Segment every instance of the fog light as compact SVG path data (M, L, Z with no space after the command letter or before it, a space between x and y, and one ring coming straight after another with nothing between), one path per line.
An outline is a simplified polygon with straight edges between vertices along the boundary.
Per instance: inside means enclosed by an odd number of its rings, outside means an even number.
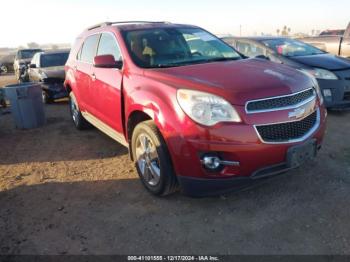
M332 93L330 89L324 89L323 92L324 96L327 97L331 97L332 95Z
M221 163L221 161L219 157L215 156L204 156L202 162L205 167L209 169L218 169L220 167Z

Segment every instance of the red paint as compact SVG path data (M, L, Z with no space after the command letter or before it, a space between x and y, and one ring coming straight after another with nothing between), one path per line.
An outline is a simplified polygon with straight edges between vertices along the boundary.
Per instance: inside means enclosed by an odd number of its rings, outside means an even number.
M180 176L225 178L235 176L249 176L255 171L264 167L280 163L286 161L286 151L295 144L282 144L272 145L261 143L252 125L288 121L288 110L255 114L245 114L244 104L249 100L258 99L289 94L310 88L313 84L310 79L300 72L285 66L257 59L246 59L238 61L221 62L161 69L143 69L136 66L131 59L119 30L117 26L107 26L88 31L83 33L73 48L66 66L66 78L65 85L74 92L81 110L89 112L124 136L129 141L126 130L129 117L133 112L142 111L155 121L167 144L176 174ZM242 119L242 123L221 123L211 127L205 127L195 123L184 113L178 104L176 97L176 91L180 88L184 88L208 92L222 97L233 104ZM76 56L83 40L89 35L109 31L116 37L122 53L123 61L123 69L99 68L77 61ZM241 167L228 167L219 173L209 173L203 169L200 163L199 152L216 151L222 152L226 160L239 161ZM317 104L321 112L321 124L312 137L317 139L318 145L322 143L326 122L326 115L324 107ZM283 79L269 73L270 71L277 72ZM97 79L90 78L93 73Z

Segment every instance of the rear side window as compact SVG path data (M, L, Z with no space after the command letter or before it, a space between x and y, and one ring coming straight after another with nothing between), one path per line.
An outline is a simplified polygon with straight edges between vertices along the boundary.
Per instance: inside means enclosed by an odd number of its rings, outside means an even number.
M121 59L121 53L118 45L114 36L108 33L103 33L101 36L98 48L97 55L113 55L115 60L118 61L122 60Z
M100 35L94 35L87 37L83 45L80 56L80 60L87 63L93 63L93 60L96 54L96 51L98 42Z

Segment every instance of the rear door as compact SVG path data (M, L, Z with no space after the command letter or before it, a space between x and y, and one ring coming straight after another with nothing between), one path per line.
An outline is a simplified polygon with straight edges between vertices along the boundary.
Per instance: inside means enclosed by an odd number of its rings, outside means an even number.
M103 122L119 133L123 132L122 123L121 98L122 76L123 78L122 70L114 68L98 68L94 67L93 69L94 79L92 79L92 91L96 107L98 111L96 116ZM97 55L113 55L116 61L121 61L122 59L121 52L116 38L114 34L110 32L101 33L101 36L97 50Z
M82 111L87 111L96 116L97 111L92 90L91 83L93 68L93 59L96 53L98 42L100 35L96 34L87 37L84 42L77 56L77 62L74 69L75 71L75 75L78 93L79 106Z

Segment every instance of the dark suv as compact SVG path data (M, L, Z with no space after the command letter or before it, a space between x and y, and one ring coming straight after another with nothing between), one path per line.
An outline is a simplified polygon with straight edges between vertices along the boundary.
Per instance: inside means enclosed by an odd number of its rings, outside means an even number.
M291 68L260 59L245 59L231 47L207 31L195 26L156 22L120 22L99 24L88 29L78 37L67 62L65 86L70 95L70 105L73 122L79 130L91 124L128 148L144 186L155 195L172 194L179 186L185 193L198 196L218 193L249 185L254 182L300 166L314 157L321 145L325 129L326 113L317 83L312 77Z

